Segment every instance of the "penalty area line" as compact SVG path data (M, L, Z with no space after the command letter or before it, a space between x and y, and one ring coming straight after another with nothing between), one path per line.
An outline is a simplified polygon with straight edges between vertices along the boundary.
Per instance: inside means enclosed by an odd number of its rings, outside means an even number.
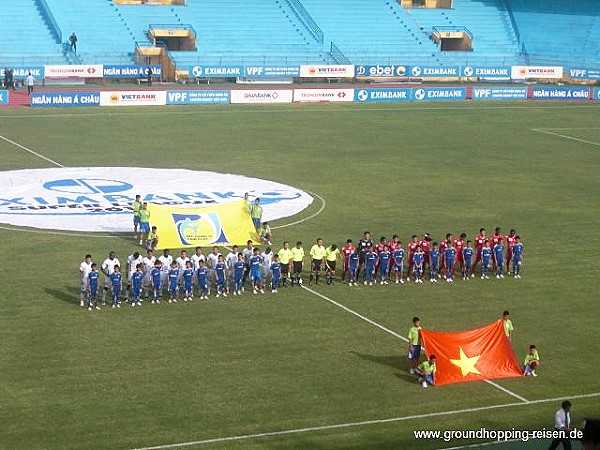
M48 162L57 166L57 167L64 168L65 166L45 156L38 153L33 150L26 147L2 135L0 135L0 139L26 151L33 155L38 157Z
M340 303L335 301L328 297L303 285L302 288L311 293L327 301L351 314L368 323L393 336L407 343L409 342L407 338L393 331L357 312ZM520 400L520 401L528 404L529 400L509 390L490 380L481 380L483 381L499 390L500 390L509 395Z
M532 131L545 134L556 136L561 138L579 142L587 144L596 146L600 146L600 143L583 139L577 138L575 137L549 131L546 130L548 129L540 129L532 128Z
M497 409L563 401L565 398L574 399L580 399L600 396L600 392L595 393L585 394L537 400L533 400L526 403L521 402L517 402L493 405L430 413L381 419L343 423L269 432L216 438L171 444L146 447L140 447L133 450L163 450L205 445L215 443L249 440L260 438L298 434L373 425L393 423L444 416L450 416Z

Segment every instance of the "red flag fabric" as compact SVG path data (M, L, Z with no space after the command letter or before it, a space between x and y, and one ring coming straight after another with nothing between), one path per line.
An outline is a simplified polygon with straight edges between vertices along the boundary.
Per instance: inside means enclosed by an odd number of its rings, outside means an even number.
M487 379L515 377L522 376L522 371L510 343L506 337L501 319L482 328L461 332L435 332L423 329L421 331L422 341L427 356L436 355L436 367L435 382L439 385Z

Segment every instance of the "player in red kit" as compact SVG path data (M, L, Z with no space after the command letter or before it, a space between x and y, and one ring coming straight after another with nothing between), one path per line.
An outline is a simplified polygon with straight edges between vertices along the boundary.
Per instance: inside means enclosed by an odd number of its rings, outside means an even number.
M411 275L414 264L413 257L419 244L417 235L413 235L411 241L408 245L408 256L407 277L406 275L407 282L410 281L410 275Z
M507 271L510 276L510 265L512 261L513 253L513 247L516 242L516 231L512 228L509 233L505 238L507 243L506 262Z
M422 238L419 242L419 244L424 254L424 257L423 268L429 267L429 255L431 240L429 233L425 233Z
M460 273L463 274L464 265L463 250L465 242L466 237L466 233L462 232L460 236L453 241L453 245L456 250L456 261L460 267Z
M349 259L350 255L355 249L355 248L351 239L347 239L346 244L341 250L341 252L343 263L343 268L341 276L341 279L344 284L345 281L345 277L348 272L349 275Z
M441 241L440 246L440 255L442 255L441 260L439 273L438 278L442 276L446 279L446 272L447 270L446 265L446 261L445 263L446 258L444 257L446 249L452 245L452 234L447 232L445 239Z
M494 248L496 244L500 243L502 245L502 241L506 238L501 234L501 228L496 226L495 231L490 240L491 242L491 247ZM496 266L496 262L495 258L492 258L493 268L495 273Z
M399 236L396 234L394 234L389 244L389 248L392 253L397 249L402 247L402 245Z
M481 253L485 243L488 241L487 233L485 228L480 228L479 235L475 238L476 252L476 258L471 271L471 276L475 276L474 275L477 265L477 263L481 261L481 257L482 257Z

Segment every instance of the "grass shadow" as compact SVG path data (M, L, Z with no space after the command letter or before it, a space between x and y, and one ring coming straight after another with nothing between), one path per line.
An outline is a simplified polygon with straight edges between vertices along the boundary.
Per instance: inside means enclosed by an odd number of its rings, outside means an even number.
M49 288L45 288L44 290L46 294L58 300L75 305L78 305L80 301L79 297L80 291L79 287L71 286L67 286L62 289Z

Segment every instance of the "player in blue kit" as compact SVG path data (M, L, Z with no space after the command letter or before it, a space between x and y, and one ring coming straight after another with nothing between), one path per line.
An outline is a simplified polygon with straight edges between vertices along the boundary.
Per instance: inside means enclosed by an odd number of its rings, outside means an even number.
M365 275L364 284L373 285L375 275L376 265L378 260L378 256L376 252L369 246L365 255Z
M160 303L161 290L161 286L163 277L162 263L158 260L156 260L154 266L151 270L150 275L151 280L153 289L152 296L152 304L156 303Z
M252 257L251 257L249 262L250 270L250 277L253 290L253 294L257 294L260 289L260 294L264 293L262 277L261 268L264 259L260 256L258 248L254 248Z
M439 245L437 242L433 242L429 257L430 257L430 270L429 279L430 283L437 283L437 277L439 270L440 254Z
M169 303L177 302L178 292L178 287L179 273L180 273L177 262L173 262L171 265L171 268L168 273L168 283L169 281L168 289Z
M463 263L462 276L463 280L468 280L471 272L473 260L474 250L472 246L472 241L467 239L466 246L462 251L463 259Z
M481 279L488 279L487 271L491 265L492 253L492 249L491 249L489 240L486 240L483 247L481 251L481 257L482 261L481 268Z
M132 307L141 306L141 302L143 279L144 279L143 264L139 263L136 266L136 271L132 274L131 278L132 288L132 304L131 302Z
M404 281L402 275L404 267L405 251L402 247L401 241L397 241L397 246L392 255L393 259L395 278L395 282L396 284L400 283L404 284Z
M500 239L498 240L494 246L492 250L493 250L493 256L495 263L495 275L497 279L504 278L503 271L503 266L504 256L503 251L504 249Z
M193 300L193 286L194 272L193 265L191 261L187 261L185 270L183 272L184 297L185 302Z
M98 303L98 296L99 278L100 274L97 268L96 263L91 263L91 270L88 276L88 281L87 285L88 293L88 309L90 312L94 308L100 310Z
M420 245L418 245L414 254L413 255L413 270L415 278L415 283L423 283L422 277L423 277L424 252L422 250Z
M348 286L357 286L357 277L360 259L360 255L356 249L355 249L349 254L348 263L349 277L349 281Z
M216 285L216 297L218 298L222 295L223 297L227 297L227 288L226 273L227 269L225 261L223 255L219 255L216 264L214 268Z
M237 261L233 265L233 295L242 295L242 286L244 274L246 266L243 257L242 253L238 253L237 257Z
M446 272L446 282L453 282L455 270L456 253L456 249L451 245L446 248L444 253Z
M390 264L392 257L391 253L390 253L388 245L384 245L382 250L379 254L380 283L382 285L387 285L389 276Z
M200 293L200 300L207 299L209 298L208 271L205 260L199 260L199 267L196 272L198 288Z
M273 258L273 261L270 268L271 274L271 285L272 293L277 293L277 289L279 282L281 278L281 263L279 262L279 258L276 254Z
M523 256L523 243L520 242L520 238L517 234L515 237L515 242L512 248L512 256L514 279L520 279L521 277L520 272L521 274L521 267Z
M120 308L120 299L122 287L122 275L120 271L120 266L115 264L113 271L110 276L112 295L112 308Z

